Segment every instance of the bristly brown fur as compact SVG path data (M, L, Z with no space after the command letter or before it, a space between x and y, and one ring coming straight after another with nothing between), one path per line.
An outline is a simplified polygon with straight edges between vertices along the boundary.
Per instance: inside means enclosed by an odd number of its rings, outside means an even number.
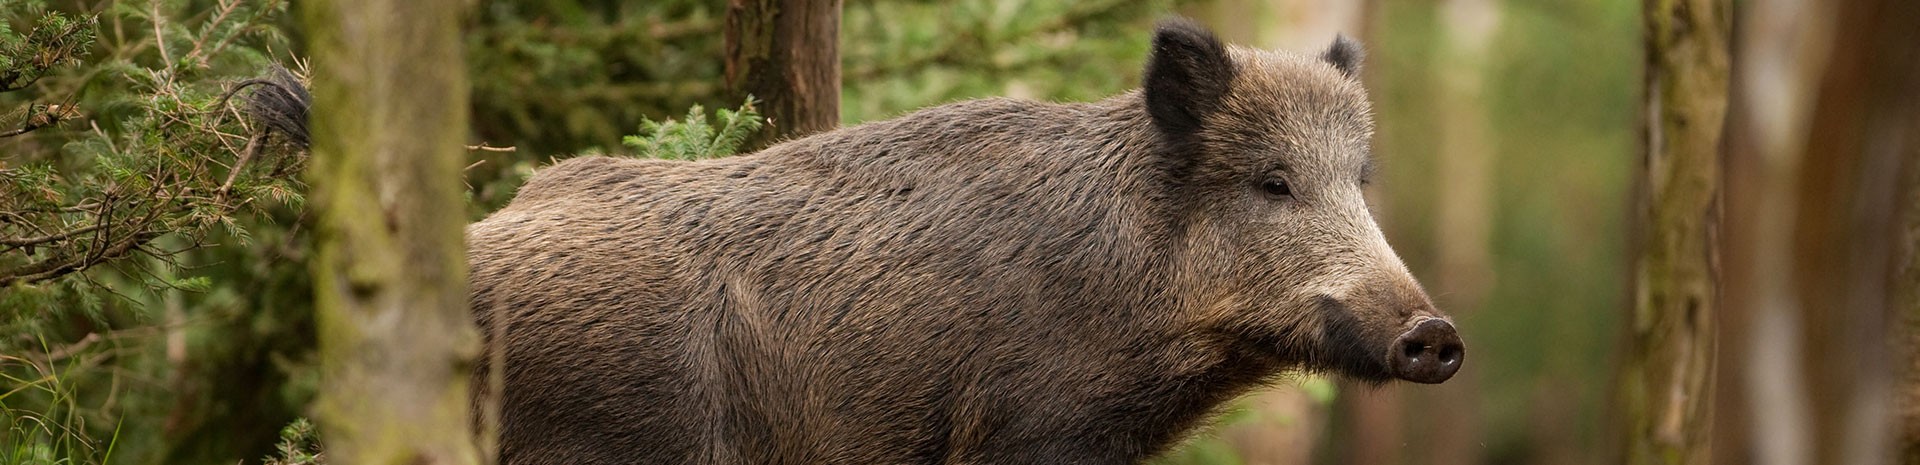
M1224 47L1197 25L1178 23L1160 29L1144 90L1093 103L1057 104L998 99L962 102L790 141L751 155L691 162L584 157L542 170L509 206L467 229L474 313L483 326L506 325L506 352L502 461L509 464L735 463L1133 463L1161 452L1220 404L1285 370L1326 370L1365 380L1386 379L1383 353L1411 315L1438 315L1381 237L1360 197L1358 179L1373 126L1363 91L1345 71L1315 57ZM1293 186L1285 197L1260 190L1277 177Z

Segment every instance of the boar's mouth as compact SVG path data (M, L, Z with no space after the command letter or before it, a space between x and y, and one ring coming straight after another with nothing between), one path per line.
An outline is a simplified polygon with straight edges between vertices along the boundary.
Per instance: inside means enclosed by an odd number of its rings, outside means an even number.
M1378 386L1396 379L1387 356L1392 336L1369 338L1361 322L1345 311L1326 311L1316 327L1272 332L1247 328L1236 337L1240 342L1236 344L1243 353L1251 355L1280 371L1295 371L1331 374L1355 381Z
M1268 346L1282 348L1280 356L1311 371L1330 372L1364 383L1379 385L1396 379L1426 384L1437 384L1450 379L1463 364L1465 348L1451 322L1443 318L1421 315L1399 321L1385 322L1363 320L1332 299L1322 299L1318 344L1281 344Z
M1465 351L1463 343L1449 320L1424 313L1396 321L1364 320L1332 298L1322 298L1320 304L1320 317L1307 328L1298 327L1272 332L1242 326L1235 337L1240 352L1264 361L1263 365L1283 371L1296 370L1337 375L1354 381L1379 386L1396 379L1425 384L1437 384L1450 379L1462 365Z
M1326 312L1317 357L1310 357L1313 368L1338 374L1359 382L1375 385L1381 385L1396 378L1387 355L1392 342L1369 334L1365 325L1350 312L1334 310Z

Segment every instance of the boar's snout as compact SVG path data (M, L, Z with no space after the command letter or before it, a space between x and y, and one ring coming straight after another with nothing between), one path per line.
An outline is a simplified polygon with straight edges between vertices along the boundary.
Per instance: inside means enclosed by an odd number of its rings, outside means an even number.
M1453 325L1446 320L1429 317L1418 317L1419 321L1409 330L1397 337L1390 347L1389 366L1393 375L1401 379L1418 383L1435 384L1448 380L1459 370L1464 358L1464 345Z

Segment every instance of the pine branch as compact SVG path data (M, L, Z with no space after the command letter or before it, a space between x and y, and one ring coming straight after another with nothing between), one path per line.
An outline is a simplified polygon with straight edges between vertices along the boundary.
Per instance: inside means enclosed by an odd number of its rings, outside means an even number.
M69 105L49 105L37 112L34 111L35 105L30 105L28 109L28 116L20 127L0 133L0 138L14 137L43 128L55 125L63 121L79 117L78 112Z
M238 137L223 130L219 111L201 111L186 101L183 88L162 86L154 91L155 98L172 101L146 119L154 125L132 131L130 150L147 145L145 137L160 136L163 142L138 155L122 153L116 148L97 157L108 176L93 194L80 193L73 205L9 207L0 202L0 207L0 257L0 286L51 280L134 255L162 257L166 252L146 246L151 241L165 234L181 234L197 244L199 234L221 224L233 231L231 216L253 201L233 196L238 187L281 180L256 174L248 168L262 160L271 132L283 132L296 139L305 139L305 90L282 69L275 69L270 77L239 82L213 100L214 105L223 107L242 89L255 88L255 92L242 96L243 115L261 122L240 149L226 144L226 139ZM28 190L53 179L28 179L0 188L0 199L15 189ZM211 174L223 157L212 156L222 151L235 158L221 182ZM28 119L50 121L64 114L56 105ZM145 175L125 179L123 163L138 163ZM71 224L75 215L81 216L80 227L48 228L41 224ZM102 144L112 146L112 138L100 133ZM10 231L36 231L30 234L6 234ZM67 188L89 189L85 183ZM293 101L297 108L278 106ZM123 192L126 187L135 187L139 192Z

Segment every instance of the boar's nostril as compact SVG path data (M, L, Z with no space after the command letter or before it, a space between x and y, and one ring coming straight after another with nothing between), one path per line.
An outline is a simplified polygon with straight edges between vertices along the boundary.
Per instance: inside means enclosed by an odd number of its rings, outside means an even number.
M1458 371L1464 356L1464 347L1454 327L1448 322L1438 319L1426 319L1396 339L1393 345L1394 349L1389 361L1389 368L1396 377L1410 381L1422 383L1437 383L1445 381Z
M1417 359L1431 347L1417 342L1408 341L1404 346L1403 349L1404 356L1411 359Z
M1437 361L1441 363L1450 365L1458 363L1463 348L1459 345L1446 345L1439 348L1437 355Z

